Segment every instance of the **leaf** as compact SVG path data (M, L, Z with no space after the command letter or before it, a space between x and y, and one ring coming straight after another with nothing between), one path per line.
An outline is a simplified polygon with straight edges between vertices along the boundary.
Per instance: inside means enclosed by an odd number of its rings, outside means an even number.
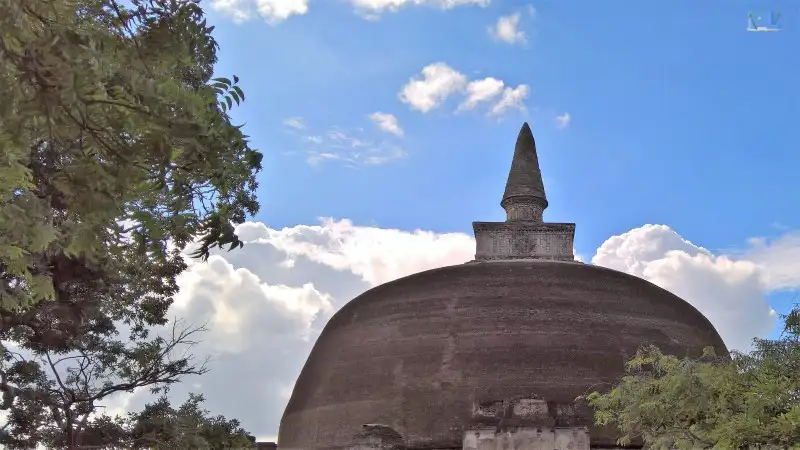
M36 275L31 277L29 286L32 296L35 301L51 301L55 299L55 292L52 277L40 275Z
M0 257L2 257L2 260L18 260L23 258L27 253L25 250L20 247L12 245L7 245L0 248Z
M245 98L243 90L238 86L234 86L236 85L232 86L233 91L235 91L241 99L243 102L245 99Z
M226 88L232 84L230 79L222 77L218 78L214 78L213 80L224 84L226 87Z
M170 155L170 162L176 162L184 153L184 148L178 147L174 147L171 152Z
M31 245L31 250L38 253L45 251L47 247L57 239L58 234L55 228L50 225L39 227L32 228Z

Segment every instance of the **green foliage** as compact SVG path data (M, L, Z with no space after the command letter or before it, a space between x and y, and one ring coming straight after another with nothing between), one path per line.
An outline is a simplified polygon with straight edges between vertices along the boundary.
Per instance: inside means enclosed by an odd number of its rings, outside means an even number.
M261 154L251 149L240 127L232 125L226 111L245 98L237 79L211 78L217 45L196 1L134 0L128 9L113 0L20 1L0 0L0 273L7 279L0 293L0 307L13 308L55 298L50 255L85 258L89 264L110 251L123 232L115 223L129 219L131 238L143 249L161 255L168 238L180 249L196 236L203 236L197 256L206 257L210 248L242 246L231 227L257 211L255 174L260 168Z
M0 0L0 390L5 424L0 427L0 445L4 448L33 448L38 444L77 449L90 436L98 406L110 395L145 387L161 392L187 375L204 373L206 369L187 352L200 328L168 326L167 312L178 289L175 279L187 266L181 254L188 244L200 240L195 257L206 258L214 247L240 248L233 226L258 211L255 176L261 167L261 154L250 147L240 127L231 123L230 108L245 99L237 78L212 77L218 46L196 0L126 0L123 4L115 0Z
M166 396L160 397L156 402L146 405L142 411L137 413L129 413L126 417L101 415L87 422L82 441L83 448L102 449L155 450L206 450L245 449L251 446L247 433L237 420L229 420L222 416L211 416L208 411L201 408L203 400L202 395L190 394L189 399L177 409L173 407ZM58 430L54 430L47 441L49 445L59 448L67 446Z
M200 407L204 399L201 395L190 394L190 398L177 409L171 407L166 397L161 397L156 403L147 405L143 411L129 416L129 421L132 425L130 433L135 443L134 448L181 450L208 449L241 449L250 447L248 435L240 426L238 420L229 420L221 416L209 416L208 412Z
M616 426L623 435L618 442L624 446L638 439L654 449L693 449L800 448L800 334L796 325L800 309L796 309L785 318L786 330L779 340L754 340L754 351L747 353L734 352L730 357L716 357L709 348L701 359L681 358L664 354L655 347L642 348L627 364L626 377L608 393L593 392L586 399L594 409L597 424Z

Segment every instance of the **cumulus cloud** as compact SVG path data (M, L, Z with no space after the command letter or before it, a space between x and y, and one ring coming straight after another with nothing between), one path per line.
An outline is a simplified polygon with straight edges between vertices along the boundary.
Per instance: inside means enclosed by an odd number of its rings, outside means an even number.
M800 287L800 232L789 232L775 239L757 238L750 240L750 248L740 256L752 261L764 268L764 282L769 290L780 290L795 289Z
M274 25L284 21L293 16L299 16L307 14L309 10L309 0L211 0L211 8L237 23L242 23L261 16L269 25ZM405 7L412 6L421 6L438 7L444 10L449 10L461 6L488 6L491 0L347 0L364 19L377 20L383 12L395 12Z
M489 4L491 0L348 0L355 7L356 11L368 18L373 18L383 12L395 12L404 7L411 6L429 6L438 7L446 10L461 6L465 6L469 5L485 7Z
M767 335L776 324L777 316L765 299L765 295L775 289L800 288L800 238L796 235L790 235L736 254L718 255L685 239L666 225L646 225L608 239L602 244L592 259L593 263L636 275L664 288L687 300L713 323L729 347L742 350L750 348L752 338ZM784 264L794 261L788 268Z
M466 85L468 77L442 62L438 62L426 66L421 70L421 74L410 79L398 95L400 100L408 105L413 109L426 113L438 107L452 95L462 90Z
M519 25L521 17L521 13L514 13L509 15L500 17L494 26L488 27L489 34L495 39L502 42L510 44L525 43L527 42L525 32L519 29Z
M358 275L363 281L373 286L424 270L466 262L473 258L475 249L473 237L463 233L436 233L422 230L408 231L357 226L348 220L323 219L320 225L308 226L304 225L278 230L272 230L260 224L250 226L259 228L262 240L273 243L292 258L305 258L328 267Z
M375 112L368 117L377 125L380 130L393 134L399 137L403 137L404 133L397 118L391 114L379 112Z
M524 101L528 96L530 92L528 85L520 85L514 88L508 87L504 88L501 98L492 107L489 113L490 115L497 116L502 114L509 110L517 110L523 112L527 111L524 105Z
M415 110L425 113L437 108L446 102L451 96L458 95L466 97L459 106L457 111L473 110L479 103L493 103L489 109L488 115L499 115L509 110L526 110L523 103L529 94L529 87L523 84L514 88L505 86L505 81L490 77L469 81L467 76L442 62L426 65L417 76L411 78L398 94L399 99Z
M284 20L294 15L305 15L308 11L308 0L255 0L256 8L259 14L269 23L276 23Z
M262 17L266 22L272 25L276 24L285 20L292 16L306 14L309 9L309 0L211 0L211 8L238 23L244 22L258 16Z
M475 108L479 103L492 100L502 93L504 85L503 81L492 77L488 77L483 79L473 81L468 84L466 89L467 93L467 99L459 106L459 110L467 110Z
M207 323L209 330L196 351L199 356L212 355L209 373L172 387L171 395L179 402L190 392L204 392L209 411L241 419L244 426L263 439L274 439L282 411L302 366L320 330L335 311L352 298L374 286L427 269L466 262L474 257L474 239L466 233L438 233L420 230L410 231L360 226L348 220L321 219L319 223L275 229L258 222L249 222L236 227L246 246L233 252L215 251L207 263L194 261L179 279L181 290L170 313L192 323ZM751 337L768 333L776 319L763 297L770 289L800 288L800 235L788 234L775 240L757 240L737 255L718 255L687 240L665 225L647 225L608 239L596 252L592 262L643 277L685 298L709 318L731 347L747 346ZM137 410L150 398L146 390L120 397L111 408Z
M564 114L556 116L555 121L556 119L556 124L559 129L564 129L568 127L571 121L571 115L567 112L564 113Z
M253 17L251 5L245 0L211 0L211 9L218 12L232 20L236 23L241 23L251 19Z

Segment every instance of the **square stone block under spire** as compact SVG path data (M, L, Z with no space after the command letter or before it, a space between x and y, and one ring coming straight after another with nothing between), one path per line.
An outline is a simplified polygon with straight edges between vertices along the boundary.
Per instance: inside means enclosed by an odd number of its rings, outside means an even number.
M574 261L573 247L575 228L575 223L548 223L529 221L508 221L506 222L473 222L473 227L476 240L476 260L540 259L566 261Z

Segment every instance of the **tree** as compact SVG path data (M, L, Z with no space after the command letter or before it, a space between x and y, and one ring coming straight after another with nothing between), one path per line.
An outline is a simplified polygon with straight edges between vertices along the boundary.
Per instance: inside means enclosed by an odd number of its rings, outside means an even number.
M222 416L211 416L207 410L202 409L201 405L204 400L202 395L190 394L189 399L177 409L171 406L166 396L161 396L156 402L146 405L141 412L128 414L126 418L101 415L88 423L84 441L84 448L107 448L139 450L193 450L242 449L251 447L249 436L236 419L230 420Z
M167 313L177 289L176 278L187 267L182 254L197 240L193 256L206 259L214 247L241 247L233 227L258 211L255 176L261 167L261 153L251 148L240 127L232 123L228 110L245 98L236 78L211 78L218 46L196 0L129 0L127 8L114 0L0 0L0 345L0 410L8 413L0 432L0 445L9 448L32 448L38 444L61 442L68 448L79 448L102 400L116 393L149 386L157 393L188 375L205 373L205 364L187 353L201 327L176 322L157 333L153 329L168 325Z
M201 407L204 400L202 395L190 394L189 399L177 409L173 407L166 396L159 397L157 401L146 405L141 412L119 416L99 415L86 423L81 449L180 450L197 450L238 449L249 448L251 444L248 433L242 428L237 420L229 420L222 416L211 416L208 411ZM62 441L64 435L57 430L47 432L45 441L54 448L62 448L68 444Z
M695 449L800 448L800 308L796 308L785 317L785 331L778 340L755 339L751 353L733 352L731 357L717 357L709 347L700 359L682 358L664 354L654 347L644 347L627 364L627 375L607 393L594 392L587 397L589 403L595 410L596 424L616 426L622 434L619 443L625 445L636 439L655 449Z
M136 449L192 450L197 449L238 449L250 447L249 436L236 419L229 420L222 416L210 416L208 411L201 408L201 404L204 400L202 395L190 394L189 399L177 409L171 407L167 398L163 396L155 403L146 406L142 412L130 415L128 419L129 425L128 432Z
M56 297L54 278L60 262L81 257L90 268L111 250L122 231L116 222L127 219L136 224L128 231L143 251L164 255L167 238L181 248L198 235L202 236L201 257L213 246L239 246L231 222L238 223L257 211L255 174L260 168L261 154L250 148L239 127L232 125L226 111L245 97L240 87L226 77L209 80L217 46L197 1L159 0L134 0L130 10L111 0L22 1L0 0L0 121L0 258L4 282L0 297L3 306L13 308Z

